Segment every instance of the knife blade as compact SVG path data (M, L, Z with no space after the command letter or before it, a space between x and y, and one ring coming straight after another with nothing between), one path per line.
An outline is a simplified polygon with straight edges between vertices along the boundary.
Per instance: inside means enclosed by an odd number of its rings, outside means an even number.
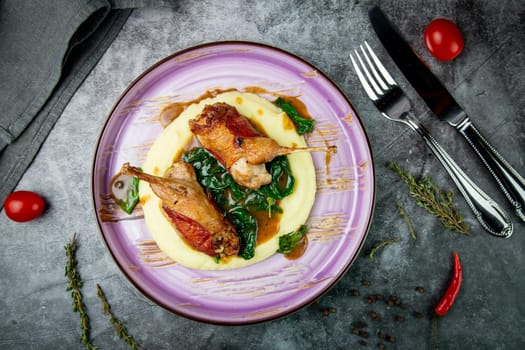
M464 137L493 177L507 199L514 208L517 216L525 222L525 180L495 149L480 132L463 109L417 54L402 37L394 26L377 5L369 11L369 17L373 28L381 42L398 67L435 115L442 120L447 122L452 126Z

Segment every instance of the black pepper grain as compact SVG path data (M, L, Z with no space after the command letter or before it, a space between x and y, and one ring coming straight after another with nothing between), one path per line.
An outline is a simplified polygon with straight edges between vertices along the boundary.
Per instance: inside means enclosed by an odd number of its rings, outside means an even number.
M376 321L381 321L381 317L376 313L378 312L372 311L370 313L371 318Z
M422 319L424 315L421 312L415 311L414 310L413 315L414 317L420 319L421 317Z
M360 292L356 289L353 289L350 291L352 296L360 296Z
M426 291L425 290L423 287L419 286L415 288L416 291L422 294Z
M360 329L365 328L369 325L365 322L363 321L359 321L354 324L354 325L355 328Z
M404 317L400 315L396 315L394 319L399 322L404 321L405 319Z
M393 343L397 340L396 339L395 337L391 335L387 335L386 340L387 341Z

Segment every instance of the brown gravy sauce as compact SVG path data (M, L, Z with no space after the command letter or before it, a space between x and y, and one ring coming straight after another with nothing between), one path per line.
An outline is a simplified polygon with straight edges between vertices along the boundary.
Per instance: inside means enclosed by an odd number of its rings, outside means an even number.
M256 219L258 224L257 241L257 245L261 244L268 241L278 233L280 226L280 220L282 215L279 213L274 213L270 216L268 212L264 211L254 211L252 213Z
M195 99L189 101L175 102L168 105L163 108L160 113L160 121L162 126L165 127L172 121L178 117L188 106L198 103L208 98L212 98L222 93L240 90L234 88L222 89L216 88L218 89L209 90ZM285 98L298 112L302 116L308 119L312 119L312 117L309 113L305 104L298 98L300 96L289 96L270 91L258 86L249 86L243 88L241 92L252 93L262 95L268 95Z
M200 96L194 99L189 101L175 102L168 105L163 108L160 113L160 122L163 127L165 127L178 117L188 106L198 103L208 98L212 98L224 92L237 91L235 88L231 88L229 89L218 89L208 90Z
M295 260L301 257L305 252L307 248L308 244L308 239L307 234L305 234L297 245L290 253L286 254L285 255L286 258L290 260Z

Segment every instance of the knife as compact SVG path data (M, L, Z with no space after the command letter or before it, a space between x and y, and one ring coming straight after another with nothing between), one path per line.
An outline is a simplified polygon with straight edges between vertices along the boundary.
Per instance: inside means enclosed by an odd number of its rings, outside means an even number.
M513 206L518 217L525 222L525 180L495 149L483 136L453 97L408 44L401 36L398 31L381 10L377 7L373 7L369 12L369 16L372 26L380 40L399 68L428 106L439 119L446 121L458 131L465 138L494 178L507 199Z

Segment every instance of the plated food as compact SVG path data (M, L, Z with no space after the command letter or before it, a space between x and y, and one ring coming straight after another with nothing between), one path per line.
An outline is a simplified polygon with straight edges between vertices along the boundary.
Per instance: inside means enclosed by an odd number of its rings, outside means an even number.
M209 323L224 324L250 324L278 318L315 301L342 277L356 257L364 241L371 221L375 187L373 162L368 141L360 120L347 98L324 74L308 63L287 52L264 45L244 42L222 42L203 45L179 52L161 61L146 71L132 83L119 99L103 127L93 162L93 202L102 238L121 271L139 291L159 305L182 316ZM165 132L184 115L171 119L182 110L189 110L207 98L214 99L218 94L201 97L207 91L254 94L268 101L268 111L289 112L286 105L274 105L276 96L294 97L305 106L294 105L299 112L306 110L315 120L315 127L294 141L286 134L272 135L255 119L249 121L262 136L271 136L280 147L326 149L330 146L337 146L337 153L317 152L296 152L285 156L296 184L314 188L313 205L308 204L313 191L295 191L279 200L278 206L283 209L282 217L291 211L292 220L280 218L279 227L282 232L294 232L285 244L305 234L309 243L298 259L290 259L276 251L275 241L267 256L258 262L228 269L227 259L221 256L219 264L214 259L215 250L205 256L211 268L188 267L172 258L161 249L148 224L147 204L152 200L145 198L135 208L122 206L132 214L122 211L108 194L108 189L119 181L113 177L127 163L147 174L164 178L174 174L165 171L178 161L191 163L198 181L203 168L231 176L232 170L245 171L241 158L231 160L238 168L227 165L221 169L209 156L209 152L200 150L202 145L188 125L180 137L189 136L179 154L170 153L178 147L171 147L166 156L164 147L158 147L159 160L150 161L150 155ZM143 197L150 185L130 176L123 185ZM207 106L222 102L234 107L239 114L249 117L251 113L242 109L246 100L238 104L235 98L229 101L207 101ZM224 183L204 175L217 196L224 192L219 190ZM264 253L256 248L252 259L236 256L228 261L254 261ZM297 195L300 206L286 209L286 203ZM305 158L311 166L296 165L296 159ZM288 130L286 120L281 118L279 124L281 130ZM278 162L273 170L283 169L285 162ZM296 131L309 129L308 123L303 123ZM289 251L290 245L284 244L282 252ZM165 141L171 143L179 142L168 137ZM261 216L268 217L268 211L261 211ZM311 175L303 177L303 168ZM176 172L185 172L182 166ZM277 218L275 211L270 217ZM271 92L270 96L260 91Z
M148 229L161 250L178 263L187 267L207 270L239 268L259 262L275 254L279 249L279 237L297 231L305 224L315 200L316 186L315 168L309 151L334 151L326 147L308 148L304 136L299 135L292 119L280 108L270 101L256 94L228 91L192 104L172 116L172 120L154 142L141 169L125 164L121 172L138 178L141 182L139 187L140 199ZM202 162L213 162L214 169L202 169L211 166ZM172 109L171 104L163 109Z

